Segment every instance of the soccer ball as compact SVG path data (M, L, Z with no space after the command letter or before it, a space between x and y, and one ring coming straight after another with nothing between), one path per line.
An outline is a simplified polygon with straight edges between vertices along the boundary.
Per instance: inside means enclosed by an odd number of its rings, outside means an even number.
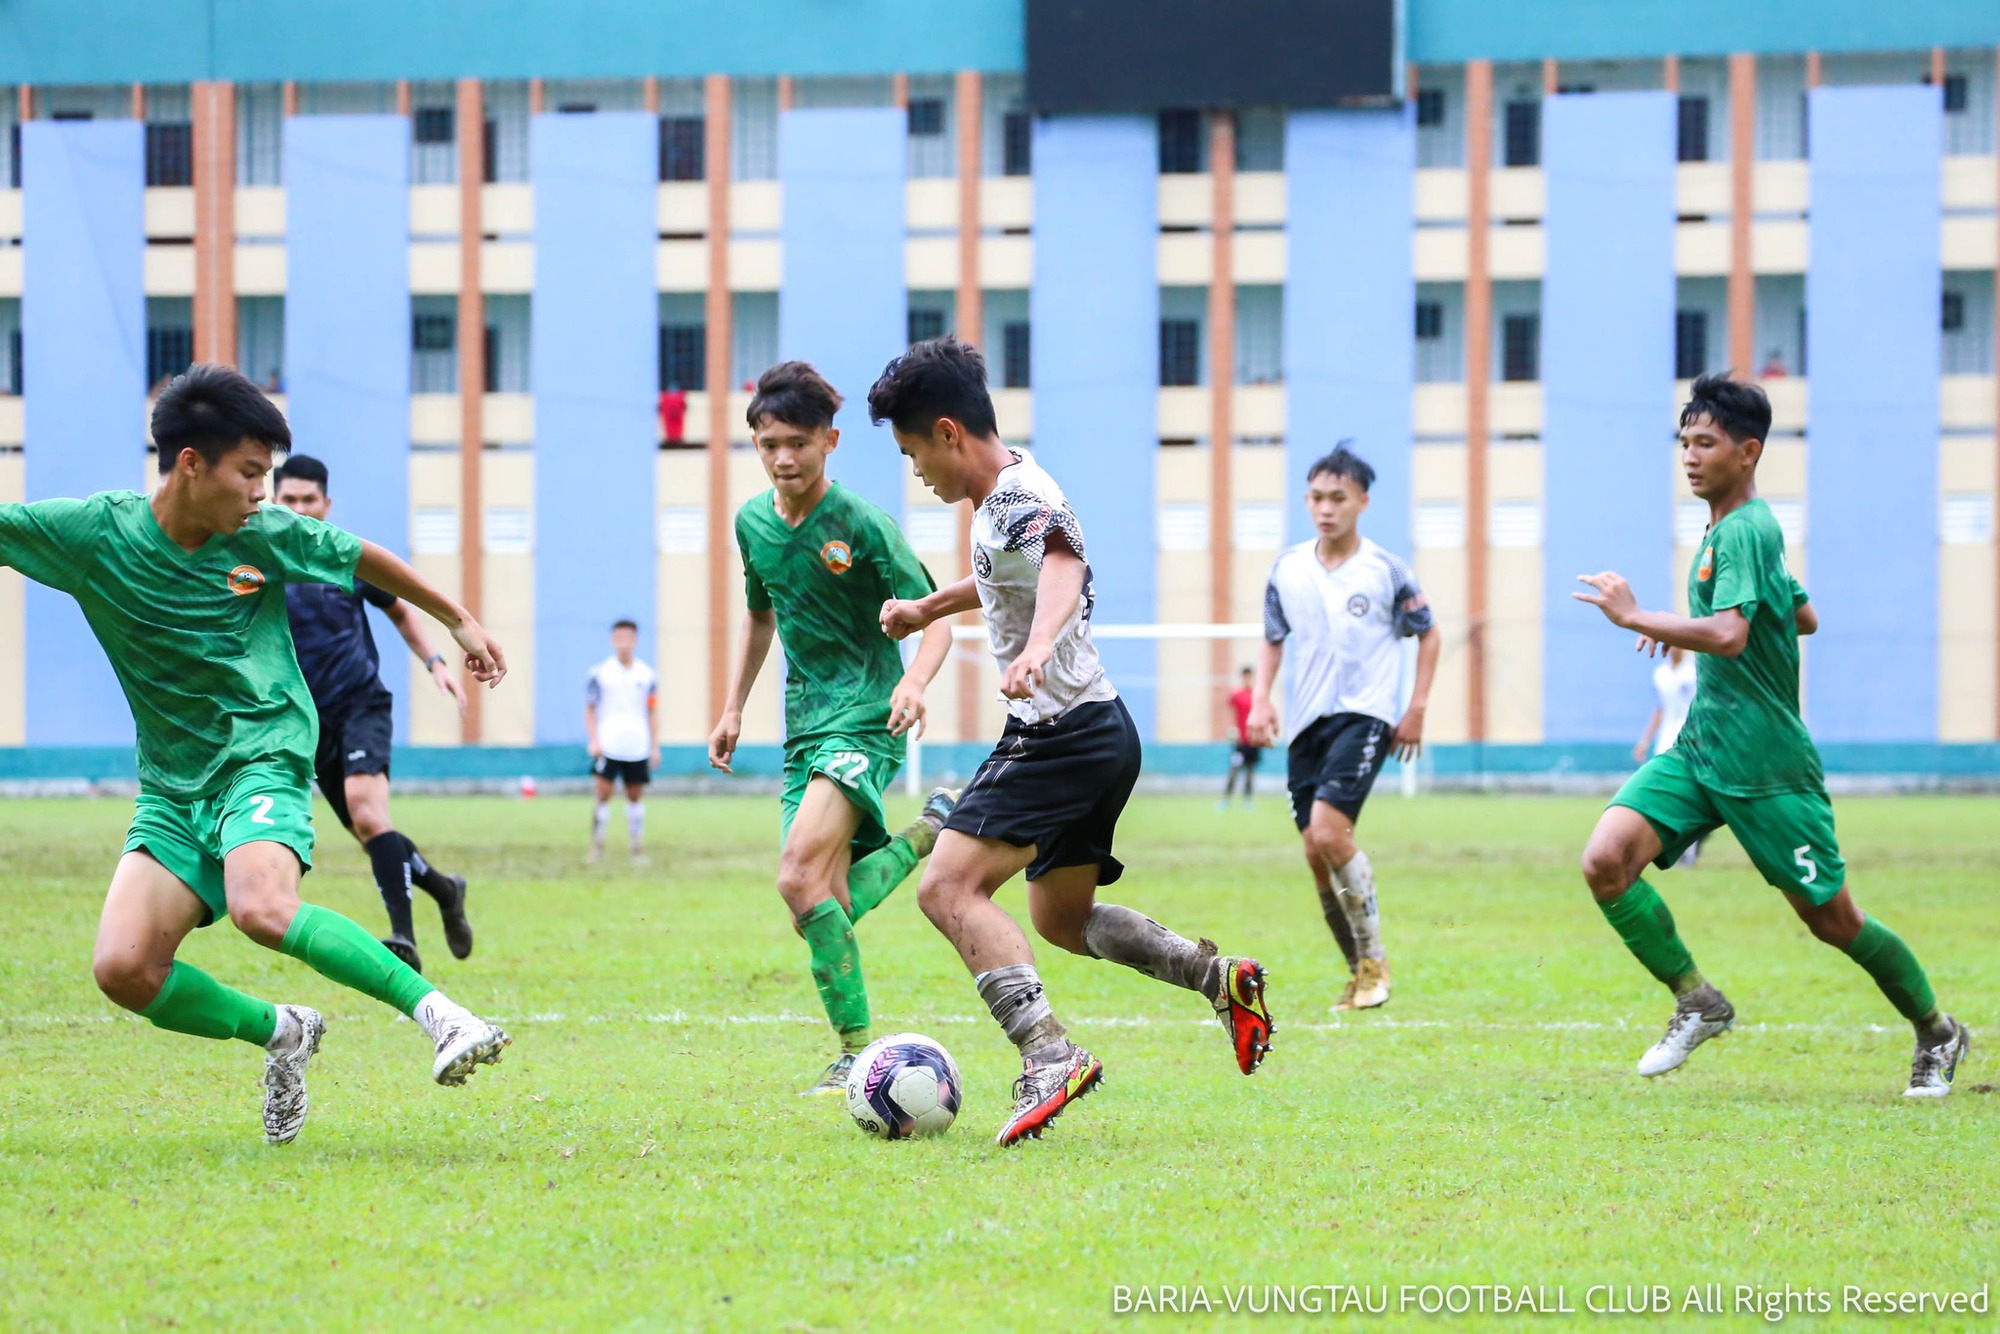
M845 1096L847 1109L864 1133L889 1140L939 1134L951 1126L961 1103L962 1087L957 1067L948 1052L933 1039L914 1033L899 1033L875 1040L859 1054L848 1077Z

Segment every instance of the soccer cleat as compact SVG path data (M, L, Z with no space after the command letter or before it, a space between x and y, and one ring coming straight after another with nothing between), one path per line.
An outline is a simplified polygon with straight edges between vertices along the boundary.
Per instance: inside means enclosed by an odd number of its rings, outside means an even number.
M414 971L422 973L422 966L418 950L413 941L397 936L382 938L381 943L390 953Z
M1221 956L1217 959L1220 981L1213 1003L1218 1017L1231 1038L1239 1070L1246 1075L1254 1073L1270 1050L1274 1025L1266 1004L1267 971L1254 958Z
M464 960L472 954L474 940L473 931L464 911L467 883L463 876L446 876L445 891L436 897L448 948L454 958Z
M1943 1098L1950 1094L1956 1067L1970 1053L1971 1043L1969 1031L1958 1021L1947 1015L1944 1019L1950 1024L1950 1033L1944 1041L1928 1046L1919 1041L1913 1062L1911 1076L1903 1096L1915 1098Z
M1361 1010L1380 1007L1388 1002L1390 995L1390 975L1386 959L1363 959L1359 960L1348 989L1337 1008L1352 1010Z
M954 809L962 790L939 787L930 792L917 819L898 832L897 836L909 843L919 859L929 856L945 824Z
M263 1116L265 1143L276 1145L291 1143L302 1130L309 1104L305 1080L306 1066L317 1050L325 1030L324 1020L317 1011L303 1006L283 1005L278 1010L291 1016L297 1028L297 1040L289 1050L282 1052L267 1051Z
M1637 1067L1638 1074L1650 1078L1665 1074L1680 1067L1701 1043L1728 1030L1735 1019L1734 1009L1718 989L1705 985L1680 1000L1662 1038L1641 1057Z
M1354 1009L1353 999L1358 987L1358 978L1351 973L1340 997L1333 1006L1332 1010L1337 1013Z
M829 1065L817 1082L801 1092L800 1096L807 1097L832 1096L844 1096L849 1074L856 1062L856 1053L844 1052Z
M1015 1102L1013 1111L996 1136L996 1144L1008 1147L1030 1137L1038 1139L1050 1123L1071 1103L1091 1092L1102 1081L1103 1067L1088 1051L1071 1043L1063 1059L1045 1063L1026 1062L1013 1087Z
M464 1084L478 1064L498 1064L503 1050L512 1040L498 1027L461 1011L462 1017L447 1021L437 1038L433 1078L440 1085L455 1086Z

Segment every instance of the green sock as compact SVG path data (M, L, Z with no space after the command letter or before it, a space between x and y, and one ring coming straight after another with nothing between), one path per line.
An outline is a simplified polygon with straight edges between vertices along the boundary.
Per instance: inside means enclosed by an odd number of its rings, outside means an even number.
M1908 946L1892 931L1871 916L1865 918L1863 926L1853 941L1845 948L1845 953L1868 973L1891 1003L1904 1018L1921 1027L1930 1027L1937 1020L1937 1007L1933 990L1922 967Z
M851 906L850 923L856 923L888 897L918 865L919 855L905 836L892 836L886 845L854 864L848 872L849 899Z
M829 898L796 919L811 952L811 971L827 1017L849 1050L859 1050L850 1039L857 1039L864 1046L871 1021L858 945L848 916L837 900Z
M1643 878L1639 880L1617 899L1598 903L1601 911L1634 956L1658 980L1682 997L1704 984L1689 952L1677 934L1673 917L1666 904Z
M170 1031L219 1040L237 1039L263 1046L269 1042L275 1031L275 1007L218 982L198 967L175 960L164 984L152 1002L141 1012L153 1025Z
M340 914L311 904L302 903L280 946L282 952L301 961L336 982L392 1006L406 1015L413 1015L417 1003L434 988L429 982L393 955L362 927Z

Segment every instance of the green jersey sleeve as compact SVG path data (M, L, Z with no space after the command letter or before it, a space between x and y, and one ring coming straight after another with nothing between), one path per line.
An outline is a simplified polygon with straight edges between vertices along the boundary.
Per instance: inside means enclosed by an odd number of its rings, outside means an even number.
M1808 592L1795 576L1790 576L1791 594L1792 599L1791 604L1795 610L1806 605L1811 600Z
M258 524L286 582L330 584L351 592L362 547L362 539L345 530L279 506L266 505L260 513Z
M1761 579L1760 539L1756 528L1747 521L1719 525L1714 535L1714 571L1710 610L1712 615L1733 608L1738 609L1746 620L1754 620L1757 609L1764 600Z
M935 582L928 570L917 557L900 528L885 513L876 522L875 558L880 576L893 597L903 600L921 599L936 590Z
M0 566L12 567L31 580L73 595L92 565L99 519L91 502L72 498L58 498L34 502L0 504Z
M772 610L772 600L763 580L755 568L751 556L751 542L745 528L742 516L739 512L735 525L735 531L744 574L745 597L747 609L753 612L768 612Z

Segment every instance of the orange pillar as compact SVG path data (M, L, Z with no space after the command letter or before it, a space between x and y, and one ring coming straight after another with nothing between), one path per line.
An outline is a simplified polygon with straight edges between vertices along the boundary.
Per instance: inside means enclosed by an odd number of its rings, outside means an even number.
M1235 118L1230 111L1216 111L1210 117L1210 171L1212 182L1212 271L1208 303L1211 412L1210 427L1209 531L1211 596L1209 620L1217 625L1231 621L1233 582L1233 399L1236 332L1236 287L1233 268L1235 165ZM1231 643L1219 639L1211 641L1211 718L1225 718L1230 687Z
M1678 93L1680 86L1680 64L1678 56L1670 55L1663 59L1663 90L1670 92Z
M193 304L195 360L231 364L237 362L236 303L233 282L235 159L235 87L229 82L196 82L191 89L195 207L195 291Z
M958 338L983 347L983 288L980 256L983 149L983 79L977 71L960 71L955 81L955 107L957 142L959 272L955 319ZM979 670L975 655L956 655L958 739L973 740L979 735ZM957 507L958 532L956 578L970 576L971 528L974 508L968 500ZM963 613L958 619L961 624L977 624L977 613ZM988 356L989 374L993 363Z
M1468 736L1472 742L1484 742L1487 728L1487 666L1485 632L1488 614L1488 439L1491 351L1492 299L1489 260L1493 97L1492 64L1484 60L1467 63L1466 72L1467 157L1467 275L1465 285L1466 358L1465 383L1467 460L1465 534L1468 569Z
M1729 81L1732 197L1730 234L1731 262L1727 290L1729 359L1733 374L1748 376L1755 374L1754 329L1755 294L1752 253L1755 201L1756 56L1738 53L1729 58Z
M460 550L461 602L477 618L483 616L483 398L488 371L481 269L483 183L485 158L485 122L482 85L478 79L461 79L457 83L455 117L457 134L459 202L459 287L457 299L460 479ZM468 701L462 724L462 741L471 745L483 740L482 691L469 677L465 682Z
M704 160L708 191L707 251L709 264L705 311L705 381L710 410L706 453L709 461L707 502L708 562L709 717L719 717L726 699L730 658L728 609L731 603L729 554L733 547L733 517L730 511L729 461L733 310L728 259L730 223L731 84L727 76L708 76L705 87Z
M2000 373L1996 373L1995 380L1996 387L1995 410L1996 435L2000 435ZM1996 736L2000 736L2000 671L1996 671ZM2000 350L2000 301L1995 303L1995 348ZM2000 594L2000 541L1996 541L1996 592ZM1996 99L1996 142L2000 144L2000 99ZM1996 466L1995 483L1996 505L2000 505L2000 466ZM1995 258L1996 271L2000 271L2000 244L1996 244ZM1996 80L2000 80L2000 56L1996 56L1995 69ZM1996 625L2000 627L2000 615L1996 615ZM1996 350L1996 361L2000 361L2000 352ZM2000 187L2000 180L1996 180L1996 187ZM1996 372L2000 372L2000 365L1996 365ZM1996 654L1996 661L2000 661L2000 654Z

